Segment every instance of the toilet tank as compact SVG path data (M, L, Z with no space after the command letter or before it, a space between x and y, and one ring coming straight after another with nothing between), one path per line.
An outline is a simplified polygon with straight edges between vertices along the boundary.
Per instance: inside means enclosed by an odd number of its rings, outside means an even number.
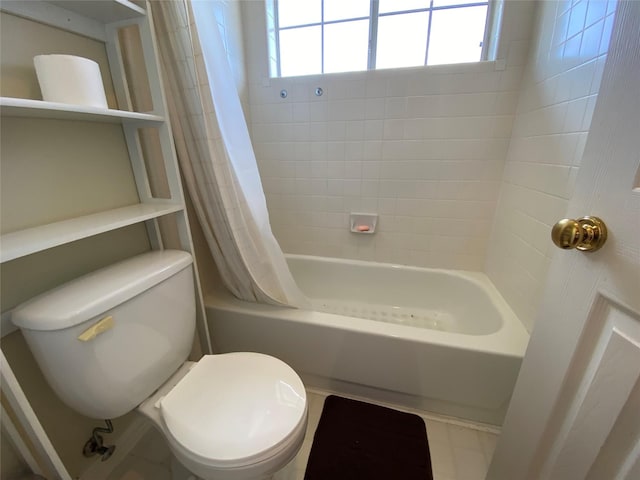
M191 256L185 251L165 250L146 253L93 272L36 297L13 310L11 319L21 330L47 381L60 398L71 408L88 417L106 419L117 417L131 411L169 378L188 357L194 336L195 322L195 297Z

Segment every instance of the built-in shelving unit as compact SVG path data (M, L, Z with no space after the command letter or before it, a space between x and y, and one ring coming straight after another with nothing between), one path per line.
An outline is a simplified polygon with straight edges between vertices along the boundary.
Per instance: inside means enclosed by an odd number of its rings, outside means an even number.
M0 238L0 263L8 261L74 241L133 224L142 222L182 210L182 203L159 202L140 204L84 216L4 234ZM0 116L5 117L19 117L64 120L70 120L119 124L135 128L161 126L166 121L163 117L150 114L36 100L5 97L0 97Z
M49 102L31 99L0 97L0 114L4 120L13 117L46 119L52 121L68 120L121 125L126 143L139 200L136 204L54 222L0 235L0 262L7 262L69 243L135 224L144 224L152 249L166 248L159 219L166 219L174 224L177 230L179 246L175 246L176 239L170 233L172 246L193 253L193 247L177 161L163 88L151 13L139 5L149 5L141 1L134 3L127 0L2 0L0 10L18 16L104 42L108 58L119 109L109 109ZM35 472L51 478L71 479L17 381L10 366L0 350L0 371L3 381L3 391L33 449L33 453L41 461L43 469ZM153 105L153 113L135 112L132 104L119 37L119 28L136 25L140 33L142 55L148 76L149 91ZM196 286L197 322L202 349L205 353L211 350L201 291L194 258L194 279ZM161 198L154 197L147 167L150 162L164 169L169 192ZM139 129L156 129L159 142L159 158L144 158ZM10 322L10 312L2 312L2 335L6 335Z

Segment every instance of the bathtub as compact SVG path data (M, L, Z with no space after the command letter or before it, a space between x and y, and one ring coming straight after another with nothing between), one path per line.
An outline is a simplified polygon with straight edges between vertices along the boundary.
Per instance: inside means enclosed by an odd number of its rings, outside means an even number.
M469 420L497 425L502 424L529 337L527 332L487 277L483 273L420 268L368 262L297 255L286 255L292 273L302 291L311 299L312 310L291 309L243 302L221 292L208 295L205 301L213 344L217 352L255 351L273 355L288 363L299 373L308 386L327 389L340 393L355 394Z

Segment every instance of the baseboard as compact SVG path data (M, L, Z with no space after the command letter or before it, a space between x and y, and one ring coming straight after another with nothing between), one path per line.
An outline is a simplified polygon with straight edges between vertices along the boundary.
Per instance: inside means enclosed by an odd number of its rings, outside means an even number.
M471 419L464 409L452 410L449 402L440 402L416 396L353 383L304 373L299 373L307 390L311 392L336 394L362 401L372 401L378 404L417 414L437 421L461 426L499 435L502 427L491 422Z

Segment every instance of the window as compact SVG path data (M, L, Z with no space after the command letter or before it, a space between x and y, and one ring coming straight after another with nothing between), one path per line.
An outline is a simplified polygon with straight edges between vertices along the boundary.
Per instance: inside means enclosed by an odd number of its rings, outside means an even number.
M489 1L459 0L268 0L267 9L271 71L272 76L289 76L456 63L475 62L483 60Z

